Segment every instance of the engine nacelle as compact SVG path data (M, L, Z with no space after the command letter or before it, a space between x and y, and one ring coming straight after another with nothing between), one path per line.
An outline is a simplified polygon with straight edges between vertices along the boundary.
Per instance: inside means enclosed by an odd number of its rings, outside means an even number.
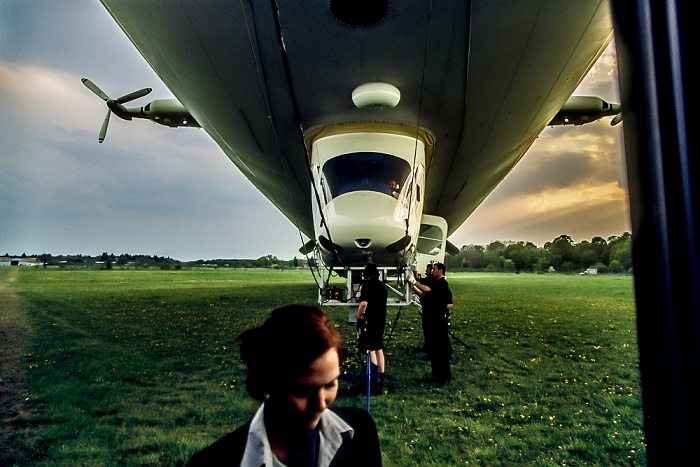
M160 99L155 100L140 108L141 118L147 118L157 123L171 127L179 127L183 126L192 127L198 127L200 126L185 107L176 99Z
M607 116L615 116L621 113L621 106L618 104L611 104L598 97L588 96L571 96L560 110L550 122L549 125L580 125L593 122Z

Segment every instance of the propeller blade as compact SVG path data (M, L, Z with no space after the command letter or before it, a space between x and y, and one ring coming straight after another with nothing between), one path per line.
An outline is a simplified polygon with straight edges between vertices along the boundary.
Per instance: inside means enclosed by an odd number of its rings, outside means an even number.
M621 112L613 118L610 123L612 127L613 126L614 126L621 122L623 118L622 112Z
M152 88L143 88L143 89L136 91L120 97L115 100L118 104L122 104L139 98L144 96L148 94L152 91Z
M152 90L152 88L145 88L130 93L120 97L115 100L112 99L90 80L86 78L81 78L81 80L86 87L106 102L108 109L101 128L98 139L99 143L103 142L105 138L111 113L114 112L121 118L128 120L132 119L129 109L125 108L121 104L134 100L149 94Z
M105 138L108 125L111 113L111 110L108 109L103 122L99 135L98 139L99 143L103 142Z
M86 78L82 78L81 80L85 86L98 96L105 101L109 100L110 99L100 88L96 86L93 82Z

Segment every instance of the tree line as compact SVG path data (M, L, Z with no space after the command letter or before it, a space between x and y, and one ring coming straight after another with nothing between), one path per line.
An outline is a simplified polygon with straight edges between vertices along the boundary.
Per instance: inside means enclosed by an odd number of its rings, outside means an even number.
M54 255L47 253L32 255L43 267L56 267L68 269L126 269L157 268L165 270L175 270L185 268L277 268L285 269L303 267L307 260L295 258L288 260L282 260L273 255L268 255L253 259L216 259L188 261L183 261L164 256L140 254L136 255L124 253L117 255L110 253L104 252L100 255ZM24 253L20 255L4 255L10 257L30 258Z
M554 272L571 273L582 272L589 268L597 269L598 273L632 273L631 235L628 231L619 236L603 237L595 237L590 241L575 243L569 235L561 235L539 247L531 242L519 241L494 241L487 245L463 245L457 255L447 255L445 261L448 271L521 272ZM214 259L183 262L169 257L124 254L116 255L105 252L98 256L80 255L65 255L53 256L47 253L33 256L45 266L56 266L69 268L105 269L150 268L171 269L192 268L272 268L287 269L304 267L308 264L306 258L295 258L284 261L271 254L254 259ZM20 257L28 257L25 253Z
M487 245L468 245L462 246L459 253L453 256L447 256L445 261L448 271L527 272L544 272L553 271L567 273L582 272L589 268L596 269L600 273L632 273L631 235L628 231L619 236L603 237L595 237L590 241L575 243L569 235L561 235L539 247L530 242L518 241L494 241Z

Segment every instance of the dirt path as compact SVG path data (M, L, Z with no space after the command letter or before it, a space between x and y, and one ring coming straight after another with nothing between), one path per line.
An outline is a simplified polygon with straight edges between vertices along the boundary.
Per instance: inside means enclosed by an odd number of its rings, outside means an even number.
M6 267L0 274L0 466L12 465L23 444L22 439L28 435L28 427L26 422L30 416L26 403L29 393L21 361L32 336L33 332L24 306L16 291L15 287L18 271L16 267Z

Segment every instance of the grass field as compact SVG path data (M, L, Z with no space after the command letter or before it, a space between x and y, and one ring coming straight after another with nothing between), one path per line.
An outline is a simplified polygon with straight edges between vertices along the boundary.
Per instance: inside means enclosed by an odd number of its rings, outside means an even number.
M272 308L290 302L314 303L316 291L310 272L247 270L189 271L67 271L0 267L3 301L15 306L2 308L2 326L20 330L7 345L19 348L16 379L3 375L4 392L12 379L14 404L3 409L0 465L182 465L191 454L248 420L258 405L247 395L235 337L243 330L262 322ZM422 335L419 315L415 308L390 309L387 335L397 322L386 347L389 384L385 394L371 399L371 412L378 426L384 465L645 465L632 277L447 273L455 299L451 329L454 336L453 384L438 389L429 381L430 366L421 351ZM336 404L364 407L361 383L345 381ZM354 350L355 329L347 324L345 307L327 309ZM363 357L354 351L343 370L355 374L363 364Z

